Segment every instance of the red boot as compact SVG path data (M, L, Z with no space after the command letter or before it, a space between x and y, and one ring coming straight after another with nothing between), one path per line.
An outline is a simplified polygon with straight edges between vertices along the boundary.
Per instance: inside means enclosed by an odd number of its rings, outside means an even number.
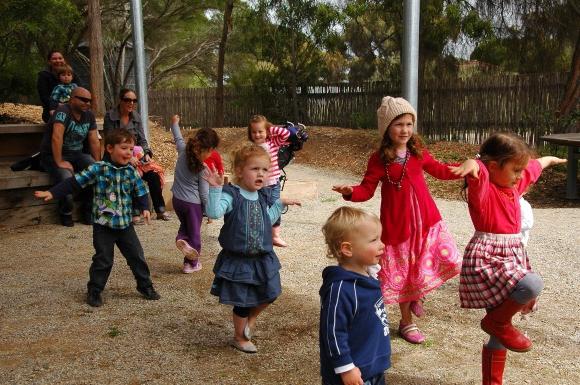
M517 352L525 352L530 350L532 346L532 342L510 323L513 316L522 309L525 305L520 304L508 297L502 304L488 312L485 317L481 320L481 328L487 333L494 336L508 349Z
M489 349L484 345L482 351L482 385L502 385L503 381L503 376L507 352L504 348L503 350Z

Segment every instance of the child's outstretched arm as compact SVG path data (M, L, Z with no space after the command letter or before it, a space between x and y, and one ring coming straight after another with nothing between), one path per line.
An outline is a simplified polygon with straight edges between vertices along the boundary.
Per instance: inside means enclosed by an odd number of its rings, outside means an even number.
M296 205L301 206L301 202L297 199L285 198L278 198L272 205L268 207L268 214L272 223L275 223L282 214L284 210L285 206Z
M465 161L459 166L449 166L449 170L455 175L462 177L469 176L473 177L477 179L479 174L479 164L473 159L469 159Z
M180 120L180 116L176 114L172 117L171 122L171 129L174 139L177 151L180 153L186 149L186 144L184 139L183 138L181 133L179 124Z
M219 173L213 164L211 167L204 165L206 171L202 173L202 178L208 182L209 186L209 190L208 203L206 207L206 213L209 219L217 219L225 215L225 214L233 209L233 197L226 193L221 192L224 181L224 176Z
M565 163L568 161L565 159L563 159L552 156L547 156L539 158L537 160L540 164L542 168L543 169L556 165Z
M374 153L368 160L366 172L359 186L339 185L334 185L332 190L342 194L344 199L349 201L358 202L366 201L372 198L379 183L385 174L385 167L378 153Z

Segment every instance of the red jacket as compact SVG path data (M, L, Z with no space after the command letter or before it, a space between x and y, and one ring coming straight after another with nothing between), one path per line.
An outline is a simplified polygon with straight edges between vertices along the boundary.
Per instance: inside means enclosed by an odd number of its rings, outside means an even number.
M430 193L424 177L423 170L438 179L448 180L461 178L449 172L448 166L458 164L445 164L435 160L428 151L424 150L422 154L422 160L412 154L407 162L405 175L401 184L401 189L397 190L395 186L387 181L385 171L388 166L390 180L396 183L402 175L402 165L392 162L386 167L377 152L373 153L369 159L366 172L360 185L354 186L352 196L343 196L345 200L356 202L366 201L373 197L378 183L382 181L381 194L381 208L380 217L383 228L381 240L387 245L397 245L409 239L411 235L412 221L411 213L412 197L411 190L415 193L418 202L422 227L422 235L425 236L431 227L441 220L441 216Z

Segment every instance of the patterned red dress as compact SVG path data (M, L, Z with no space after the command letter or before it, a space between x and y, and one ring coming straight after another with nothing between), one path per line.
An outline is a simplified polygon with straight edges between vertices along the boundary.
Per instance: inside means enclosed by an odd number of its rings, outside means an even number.
M343 198L355 202L366 201L373 196L379 182L382 182L380 216L383 229L381 239L386 245L385 254L380 263L381 269L378 274L385 303L397 303L414 301L423 297L430 291L440 286L447 280L457 275L460 271L461 259L454 241L442 219L428 188L424 176L424 171L436 178L445 180L460 179L449 171L448 165L435 160L428 151L424 150L421 157L409 156L407 162L401 157L385 166L377 151L369 159L365 175L360 185L354 186L352 195Z

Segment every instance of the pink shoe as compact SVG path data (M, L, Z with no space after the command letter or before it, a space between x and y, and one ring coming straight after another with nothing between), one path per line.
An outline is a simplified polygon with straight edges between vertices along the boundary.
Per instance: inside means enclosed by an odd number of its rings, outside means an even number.
M400 323L399 325L398 334L406 341L413 344L421 344L425 341L426 337L425 337L414 323L408 324L409 325L404 325Z
M411 301L410 306L410 310L415 316L420 318L421 317L425 314L423 306L423 302L424 300L422 298L416 301Z
M183 265L183 273L186 274L190 274L194 272L196 272L195 271L191 263L187 262L184 262Z
M199 258L199 253L193 248L189 245L187 241L186 241L182 239L176 241L176 247L183 253L184 257L190 260L194 260L198 258Z
M202 265L199 259L196 259L190 262L190 263L192 267L192 272L196 272L201 270L202 269Z

